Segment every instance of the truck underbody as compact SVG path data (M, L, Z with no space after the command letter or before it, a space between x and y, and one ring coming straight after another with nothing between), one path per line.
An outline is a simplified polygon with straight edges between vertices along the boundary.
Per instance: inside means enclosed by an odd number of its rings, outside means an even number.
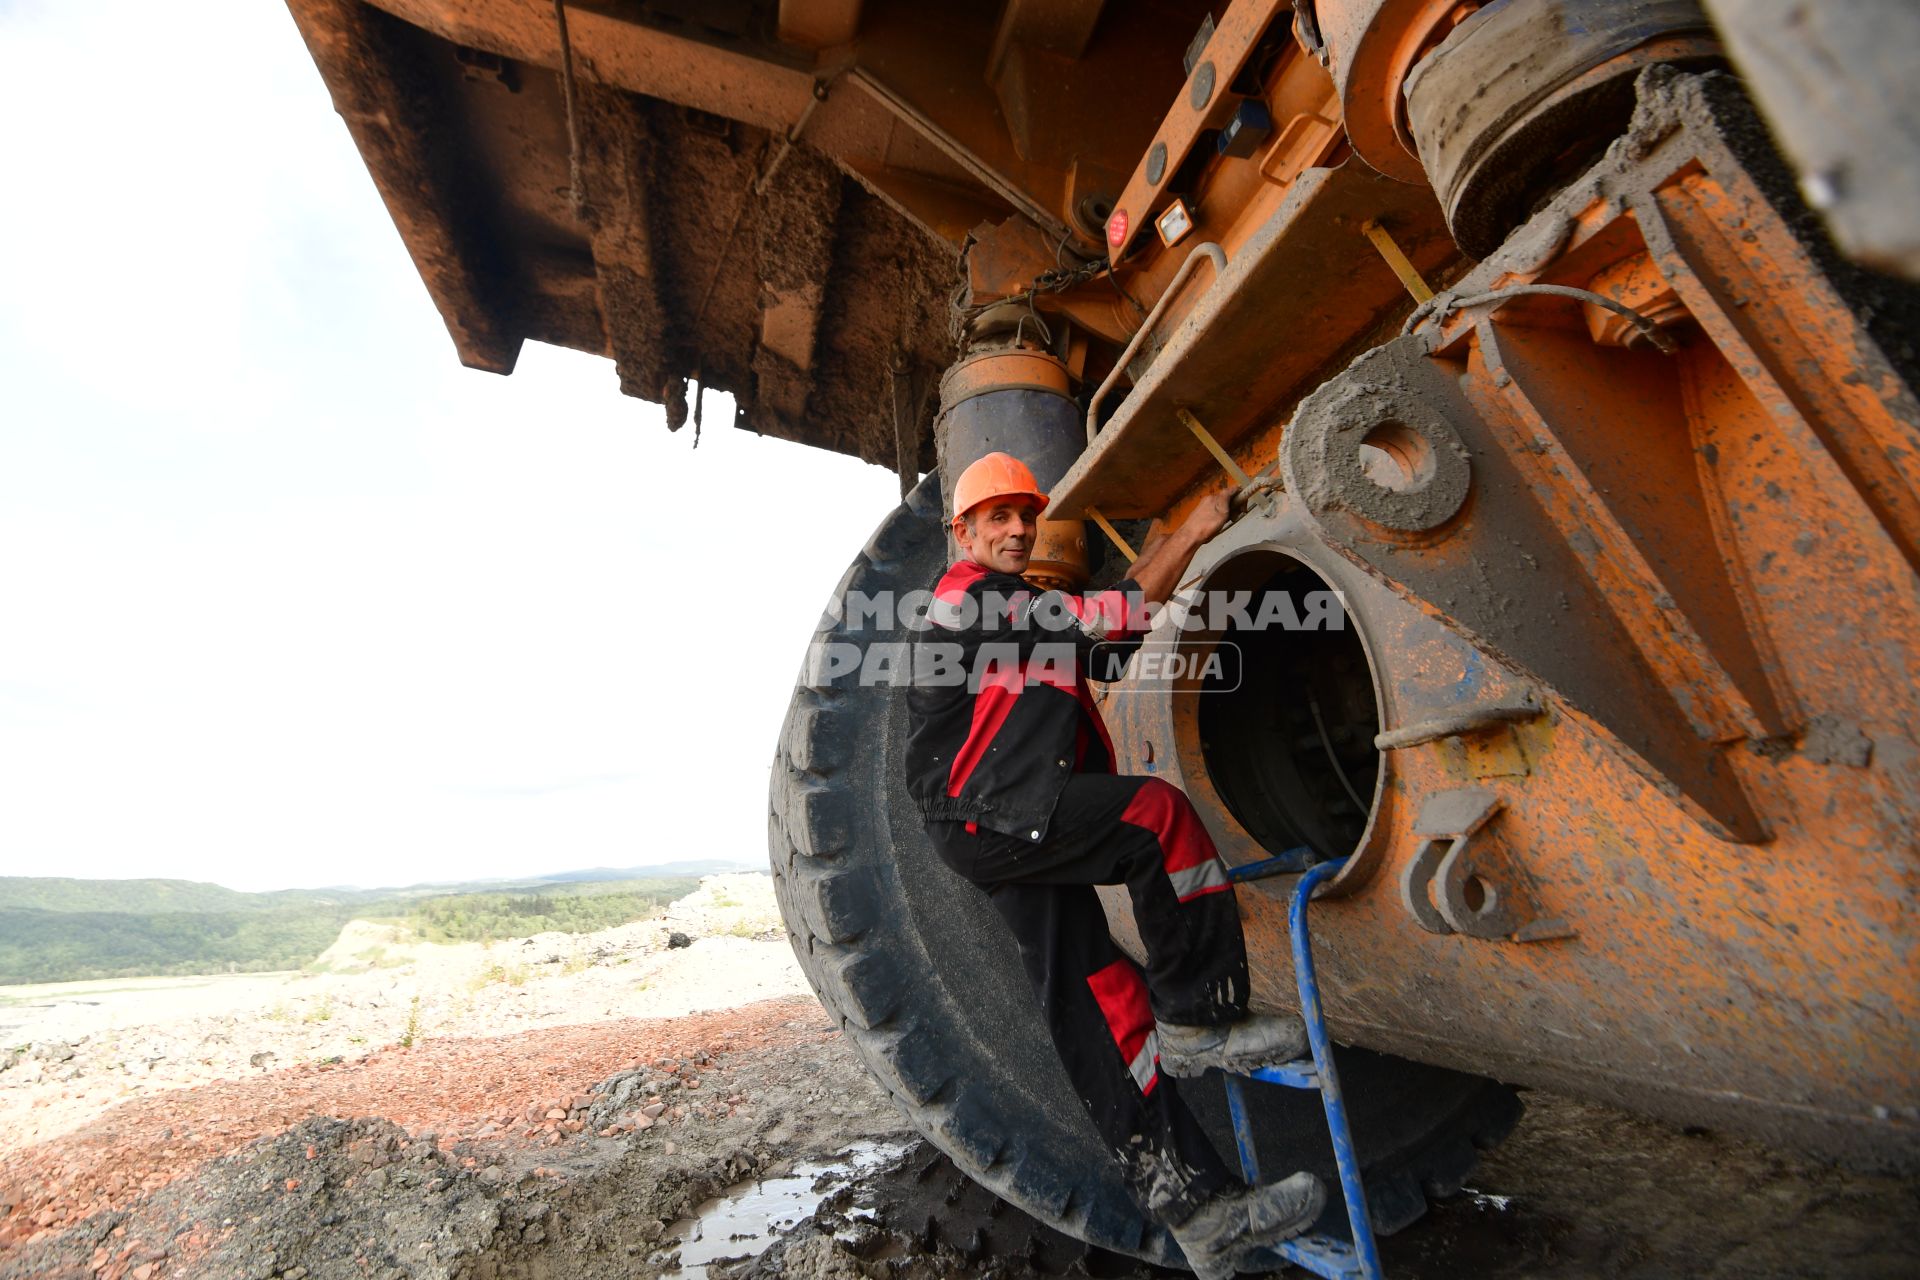
M1162 636L1175 653L1239 652L1234 688L1173 665L1133 671L1103 698L1123 772L1153 772L1187 789L1233 864L1296 849L1347 861L1315 925L1330 1021L1342 1043L1445 1070L1565 1091L1881 1166L1920 1164L1920 974L1912 922L1920 831L1920 294L1905 280L1915 219L1865 176L1806 171L1805 157L1870 155L1911 176L1914 140L1809 126L1823 108L1768 95L1806 68L1781 50L1778 5L1677 0L1238 0L1230 5L1044 0L938 7L879 0L533 3L516 0L288 0L465 364L505 374L527 338L608 355L625 390L698 425L705 388L733 396L737 426L857 456L899 471L904 499L850 578L910 589L945 556L939 482L990 446L1048 458L1055 574L1099 579L1147 519L1177 519L1205 492L1238 486L1248 512L1195 562L1196 587L1245 598L1249 610ZM1062 1084L984 1047L1023 995L994 977L996 937L941 876L897 794L898 699L803 679L775 769L773 864L808 975L905 1108L983 1182L1102 1244L1167 1256L1126 1210L1032 1173L1049 1156L970 1117L971 1095L914 1067L936 1045L1053 1116ZM1241 892L1258 994L1291 992L1283 880ZM1869 2L1835 12L1799 46L1813 56L1920 33L1911 10ZM1249 627L1268 597L1331 587L1345 604L1337 630ZM1838 96L1912 98L1883 55ZM892 635L838 620L822 633L873 645ZM1110 922L1138 954L1122 897Z

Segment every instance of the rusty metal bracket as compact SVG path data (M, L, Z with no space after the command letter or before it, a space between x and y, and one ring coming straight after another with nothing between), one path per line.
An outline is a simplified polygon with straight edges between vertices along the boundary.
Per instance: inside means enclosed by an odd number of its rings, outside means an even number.
M1445 790L1426 797L1413 828L1416 835L1425 837L1403 874L1401 886L1403 903L1422 929L1438 934L1454 933L1454 926L1436 909L1429 892L1442 860L1454 849L1467 843L1472 834L1494 817L1502 805L1494 791L1478 788Z
M1475 846L1472 837L1498 814L1503 804L1494 791L1483 788L1459 788L1436 792L1425 799L1414 825L1414 834L1425 837L1403 874L1401 884L1402 901L1421 928L1436 934L1458 933L1472 938L1526 942L1572 937L1576 932L1561 919L1528 917Z
M1505 724L1525 722L1539 717L1545 712L1535 691L1527 688L1518 703L1475 707L1375 734L1374 747L1381 751L1398 750L1485 730Z

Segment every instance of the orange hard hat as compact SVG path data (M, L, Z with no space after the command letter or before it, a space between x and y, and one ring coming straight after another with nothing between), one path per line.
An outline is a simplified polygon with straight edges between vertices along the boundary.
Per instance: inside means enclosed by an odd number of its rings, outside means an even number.
M969 465L961 474L956 485L953 498L954 518L958 519L976 506L996 498L1021 496L1033 499L1037 511L1044 510L1050 500L1040 490L1031 470L1021 461L1003 452L990 452Z

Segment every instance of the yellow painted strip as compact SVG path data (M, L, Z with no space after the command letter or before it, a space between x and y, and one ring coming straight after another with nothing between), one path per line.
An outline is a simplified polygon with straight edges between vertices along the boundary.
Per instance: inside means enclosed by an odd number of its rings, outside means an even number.
M1085 510L1086 515L1095 522L1103 532L1127 558L1131 562L1138 559L1138 555L1097 508L1089 506Z
M1244 488L1251 483L1250 477L1210 434L1199 420L1185 407L1177 409L1177 415L1190 431L1226 471L1238 487Z
M1369 220L1362 225L1362 230L1417 303L1425 303L1435 296L1411 262L1390 235L1374 221Z

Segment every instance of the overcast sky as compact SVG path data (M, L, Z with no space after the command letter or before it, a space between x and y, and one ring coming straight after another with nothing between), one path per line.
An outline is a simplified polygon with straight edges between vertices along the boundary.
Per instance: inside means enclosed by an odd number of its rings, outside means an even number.
M890 471L730 429L731 402L709 397L704 440L667 432L658 407L620 396L610 361L529 343L509 379L463 369L284 7L256 0L170 6L121 0L0 0L0 263L0 874L185 877L248 889L351 883L367 886L695 858L764 859L767 769L791 682L830 589L898 493ZM715 620L712 599L741 606Z

